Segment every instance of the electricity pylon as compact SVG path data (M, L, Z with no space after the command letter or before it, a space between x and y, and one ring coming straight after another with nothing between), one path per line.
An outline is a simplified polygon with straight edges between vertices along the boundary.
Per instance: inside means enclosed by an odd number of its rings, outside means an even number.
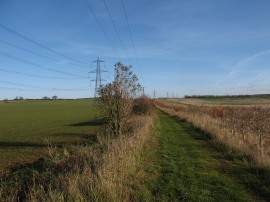
M98 92L97 92L98 90L101 85L102 81L106 81L102 79L101 76L101 72L108 72L106 71L101 69L100 64L105 61L103 61L98 58L96 59L98 60L93 61L92 64L95 63L96 63L96 70L91 71L88 73L94 73L96 74L96 78L90 81L95 81L95 91L94 96L96 99Z
M153 98L156 98L156 91L154 89L153 94Z

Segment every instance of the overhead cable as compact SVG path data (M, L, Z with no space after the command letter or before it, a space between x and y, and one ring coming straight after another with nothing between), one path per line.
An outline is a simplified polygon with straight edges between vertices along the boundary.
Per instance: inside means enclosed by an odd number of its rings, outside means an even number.
M58 55L70 60L77 61L75 62L79 63L87 65L90 65L86 63L77 59L73 58L72 58L57 51L44 45L37 42L30 38L19 33L4 25L0 23L0 27L5 30L11 33L12 33L17 36L36 45L37 46L38 46L51 52Z
M61 77L48 76L33 74L27 73L16 71L5 69L0 68L0 71L3 72L14 74L26 76L38 78L42 78L55 79L61 79L65 80L78 79L90 79L87 77L84 78L74 77L67 78Z
M97 23L105 36L110 45L115 53L118 59L120 59L120 57L118 53L112 43L110 39L104 29L97 17L90 4L88 1L89 0L85 0L86 3L89 11L92 13Z
M129 22L127 16L126 10L124 5L123 0L121 0L122 7L125 15L125 19L128 27L129 33L131 40L133 48L136 58L138 64L139 66L139 61L137 55L136 49L135 48L134 41L132 36L130 27Z
M133 37L131 32L130 25L128 19L126 10L124 5L123 0L120 0L121 2L125 17L126 22L128 27L129 33L131 40L132 44L136 59L139 69L141 73L142 78L144 81L143 76L143 74L142 74L140 65L139 60L137 54L137 52L135 48Z
M7 57L14 60L19 61L26 64L39 68L48 70L54 72L61 74L77 77L82 78L87 78L84 76L82 76L66 72L58 70L56 70L52 68L46 67L32 62L19 58L15 56L13 56L9 54L5 53L1 51L0 50L0 55Z
M88 91L92 89L94 88L90 88L76 89L60 89L56 88L48 89L30 89L20 88L4 87L0 86L0 89L5 90L12 90L27 91L38 91L36 90L41 91Z
M49 57L45 55L29 50L18 46L12 43L4 41L0 39L0 42L7 45L18 49L29 53L35 55L39 56L40 57L44 57L42 58L48 59L52 61L59 62L57 63L63 62L59 60L51 57ZM68 62L64 62L64 63L78 67L89 68L85 65L77 64L75 64Z
M76 88L56 88L48 87L40 86L30 85L22 83L11 82L9 81L0 80L0 83L8 85L17 86L29 88L32 88L42 90L57 90L61 91L70 90L88 90L91 89L87 86L80 87ZM20 89L22 88L17 88ZM5 88L4 86L3 88Z
M106 2L106 0L103 0L105 6L108 14L112 23L117 36L120 42L122 47L124 50L126 56L130 64L131 64L131 62L126 49L124 44L119 33L114 21L112 17Z

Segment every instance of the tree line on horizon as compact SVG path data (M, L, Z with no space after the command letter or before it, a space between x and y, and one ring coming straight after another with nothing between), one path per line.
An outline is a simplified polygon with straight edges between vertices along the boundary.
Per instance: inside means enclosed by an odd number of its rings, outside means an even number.
M251 95L247 94L245 95L185 95L184 98L244 98L259 97L268 97L266 98L270 97L270 94L255 94Z

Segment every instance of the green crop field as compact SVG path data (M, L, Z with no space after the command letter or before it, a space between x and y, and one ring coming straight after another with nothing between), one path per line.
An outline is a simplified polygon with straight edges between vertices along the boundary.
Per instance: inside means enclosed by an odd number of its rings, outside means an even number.
M33 101L11 102L5 103L0 101L0 171L5 170L10 166L20 163L30 162L38 159L46 154L48 146L48 143L54 145L60 145L68 143L74 143L79 142L95 133L100 124L96 119L96 113L93 105L93 101L88 99L84 99L80 100L68 100L46 101Z

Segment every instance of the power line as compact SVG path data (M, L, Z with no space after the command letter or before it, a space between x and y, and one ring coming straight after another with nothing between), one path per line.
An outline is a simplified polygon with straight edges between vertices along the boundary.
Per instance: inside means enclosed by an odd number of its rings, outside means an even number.
M11 70L3 69L0 68L0 71L3 72L14 74L26 76L38 78L42 78L57 79L69 80L72 79L88 79L88 77L82 78L76 78L78 77L74 78L75 77L70 78L56 77L52 76L48 76L33 74L26 73L22 72L16 71Z
M129 62L130 63L131 63L130 60L129 55L128 57L127 51L121 38L117 28L114 21L108 8L107 4L105 0L103 0L105 6L108 14L113 25L115 31L120 42L122 47L124 50L126 56Z
M132 45L135 55L138 66L143 80L144 80L143 75L141 71L141 69L137 54L137 52L135 48L133 37L131 31L130 26L127 15L126 10L124 5L123 0L121 0L122 7L124 12L126 22L128 27L129 33L131 39Z
M21 15L17 12L10 8L6 8L13 14L11 15L15 16L22 21L30 25L36 29L44 33L48 36L51 36L51 33L47 32L44 28L35 24L31 22L23 16ZM25 51L39 56L42 57L58 62L62 62L54 58L51 58L47 56L37 53L34 52L23 48L21 48L13 44L6 42L5 42L1 40L0 42L4 43L17 48ZM88 68L89 64L85 63L85 64L78 65L80 64L74 64L68 61L63 62L66 64L72 65L78 67ZM63 42L63 38L58 37L60 36L52 35L57 38L58 41L62 40Z
M89 0L85 0L86 3L89 11L92 13L97 23L105 36L110 45L114 51L118 59L121 60L118 53L112 43L110 39L104 29L97 17L91 6L88 1Z
M19 33L4 25L0 23L0 27L5 30L11 33L12 33L17 36L36 45L53 53L63 57L67 59L72 60L85 65L90 65L82 61L72 58L61 53L53 49L46 46L35 41L30 38Z
M133 38L131 32L130 26L127 15L126 10L124 5L123 0L121 0L122 7L125 15L125 19L128 27L129 33L131 40L133 48L135 55L138 65L139 66L140 66L139 63L138 56L137 58L137 53L135 47Z
M0 89L5 90L12 90L27 91L38 91L36 90L41 91L88 91L92 89L94 88L89 88L79 89L75 88L77 89L59 89L55 88L49 89L28 89L20 88L4 87L0 86Z
M43 55L44 54L40 54L36 52L23 48L20 47L16 45L9 42L4 41L0 39L0 42L7 45L18 49L29 53L35 55L36 55L40 57L44 57L42 58L48 59L52 61L58 62L62 62L57 59ZM82 67L87 68L86 65L72 64L74 63L67 62L69 63L65 63L71 65L78 67Z
M14 60L19 61L26 64L39 68L48 70L54 72L61 74L77 77L82 78L86 78L86 77L70 73L64 72L65 71L56 70L52 68L46 67L32 62L19 58L3 52L1 51L0 50L0 55L7 57Z
M32 88L45 89L43 88L47 89L47 87L43 87L30 85L21 83L17 83L13 82L0 80L0 83L11 85L16 86L21 86L25 87Z
M75 90L88 90L91 88L85 88L89 86L85 86L76 88L56 88L40 86L28 85L28 84L12 82L8 81L0 80L0 83L8 85L24 87L28 88L32 88L40 90L56 90L60 91L71 90L77 91ZM30 89L23 89L25 90L32 90ZM16 88L18 89L22 89L23 88ZM1 88L5 88L7 87L3 87Z
M51 38L52 34L48 32L48 29L44 29L44 28L40 26L41 23L38 24L40 25L38 26L30 21L26 18L25 17L25 16L19 14L19 13L12 9L7 7L4 8L8 10L12 13L12 16L18 17L16 18L31 26L35 29L44 33ZM54 34L53 37L58 41L62 40L63 41L64 41L63 38L60 37Z

